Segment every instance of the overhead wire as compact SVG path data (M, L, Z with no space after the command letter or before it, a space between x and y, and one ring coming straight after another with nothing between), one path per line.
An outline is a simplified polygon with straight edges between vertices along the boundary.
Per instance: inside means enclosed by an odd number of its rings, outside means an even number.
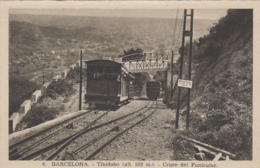
M177 48L179 45L180 37L183 24L184 20L184 15L183 13L180 26L179 31L179 33L176 46Z
M173 38L173 43L172 41L173 47L175 43L174 39L175 41L175 36L176 28L178 20L179 9L177 9L177 11L174 25Z
M177 24L179 21L178 16L179 18L179 9L177 9L177 11L174 25L173 40L172 42L173 48L174 53L177 47L178 49L179 44L180 36L183 24L184 17L184 13L182 16L180 26L178 30L176 29L177 25ZM177 37L176 35L176 31L178 35Z

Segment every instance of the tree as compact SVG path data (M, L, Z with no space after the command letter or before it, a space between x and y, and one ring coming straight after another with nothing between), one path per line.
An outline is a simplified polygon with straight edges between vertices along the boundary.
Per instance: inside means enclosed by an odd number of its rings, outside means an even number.
M142 49L138 47L139 48L134 49L136 48L127 49L129 50L124 50L124 54L123 56L119 56L119 57L123 57L122 61L124 62L127 61L132 60L136 60L143 59L143 51Z
M138 48L135 49L135 48L128 49L127 52L125 49L124 51L124 55L129 55L133 54L138 53L142 54L143 52L143 50L142 49L138 47Z

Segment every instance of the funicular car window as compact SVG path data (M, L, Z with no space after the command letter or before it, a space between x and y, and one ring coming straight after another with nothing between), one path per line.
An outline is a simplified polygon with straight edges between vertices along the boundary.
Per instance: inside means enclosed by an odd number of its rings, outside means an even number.
M120 67L108 66L89 66L87 75L88 77L88 79L97 80L117 80L118 76L120 76Z
M88 66L87 71L87 78L90 79L94 79L94 67L92 66Z
M108 66L109 67L105 67L104 70L105 74L104 72L104 78L105 78L109 80L116 80L117 78L120 74L120 67Z

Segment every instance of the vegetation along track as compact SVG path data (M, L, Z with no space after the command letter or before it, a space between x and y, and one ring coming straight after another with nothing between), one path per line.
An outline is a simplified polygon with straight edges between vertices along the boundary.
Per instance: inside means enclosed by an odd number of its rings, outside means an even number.
M12 161L13 160L17 159L24 155L32 149L41 144L45 142L53 137L57 135L62 131L71 126L72 124L77 123L83 120L85 120L88 115L92 112L96 112L100 110L103 110L103 106L99 108L94 110L85 111L82 113L71 118L67 119L52 126L44 130L39 132L20 141L14 144L9 147L9 157Z
M217 148L207 144L201 142L194 139L189 138L184 136L178 135L183 139L189 141L196 151L197 153L197 155L195 155L195 159L200 160L214 160L212 161L225 160L227 161L232 160L236 160L236 155L222 149ZM203 153L205 154L205 158L201 157L202 152Z
M153 107L154 102L153 102L150 107L149 107L143 111L140 111L133 116L130 116L126 118L118 124L112 124L109 128L111 129L105 129L107 127L103 127L104 130L102 134L91 136L94 137L94 138L86 143L84 142L86 141L81 141L86 144L84 144L74 151L68 152L63 153L63 157L58 157L65 160L68 159L73 159L78 158L75 160L90 160L92 159L101 151L118 137L130 129L142 122L156 112L157 107ZM98 131L101 132L103 131Z
M101 127L112 123L127 117L128 116L132 115L145 108L148 104L143 107L135 111L120 117L101 124L100 124L96 126L93 125L110 111L105 112L89 124L83 129L79 131L60 140L59 140L52 144L44 147L36 151L30 153L26 155L19 155L13 158L13 159L24 160L40 159L43 160L52 160L60 153L69 145L78 138L82 136L84 134L93 130L95 130Z

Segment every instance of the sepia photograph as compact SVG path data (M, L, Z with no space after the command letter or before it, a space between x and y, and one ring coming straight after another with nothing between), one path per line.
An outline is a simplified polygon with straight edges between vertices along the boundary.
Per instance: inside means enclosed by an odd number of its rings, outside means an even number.
M59 5L52 7L9 6L6 15L6 29L8 42L6 58L8 62L6 66L8 107L3 113L8 117L8 124L4 127L7 147L4 154L11 165L25 160L32 164L39 163L38 167L50 166L69 167L77 166L92 167L116 167L120 166L137 167L220 167L218 163L224 164L233 161L253 161L253 134L253 111L253 80L253 55L253 37L256 9L252 6L248 8L227 6L215 8L211 6L201 8L189 6L168 6L164 8L148 7L137 3L137 8L131 2L129 8L125 5L113 7L71 7Z

